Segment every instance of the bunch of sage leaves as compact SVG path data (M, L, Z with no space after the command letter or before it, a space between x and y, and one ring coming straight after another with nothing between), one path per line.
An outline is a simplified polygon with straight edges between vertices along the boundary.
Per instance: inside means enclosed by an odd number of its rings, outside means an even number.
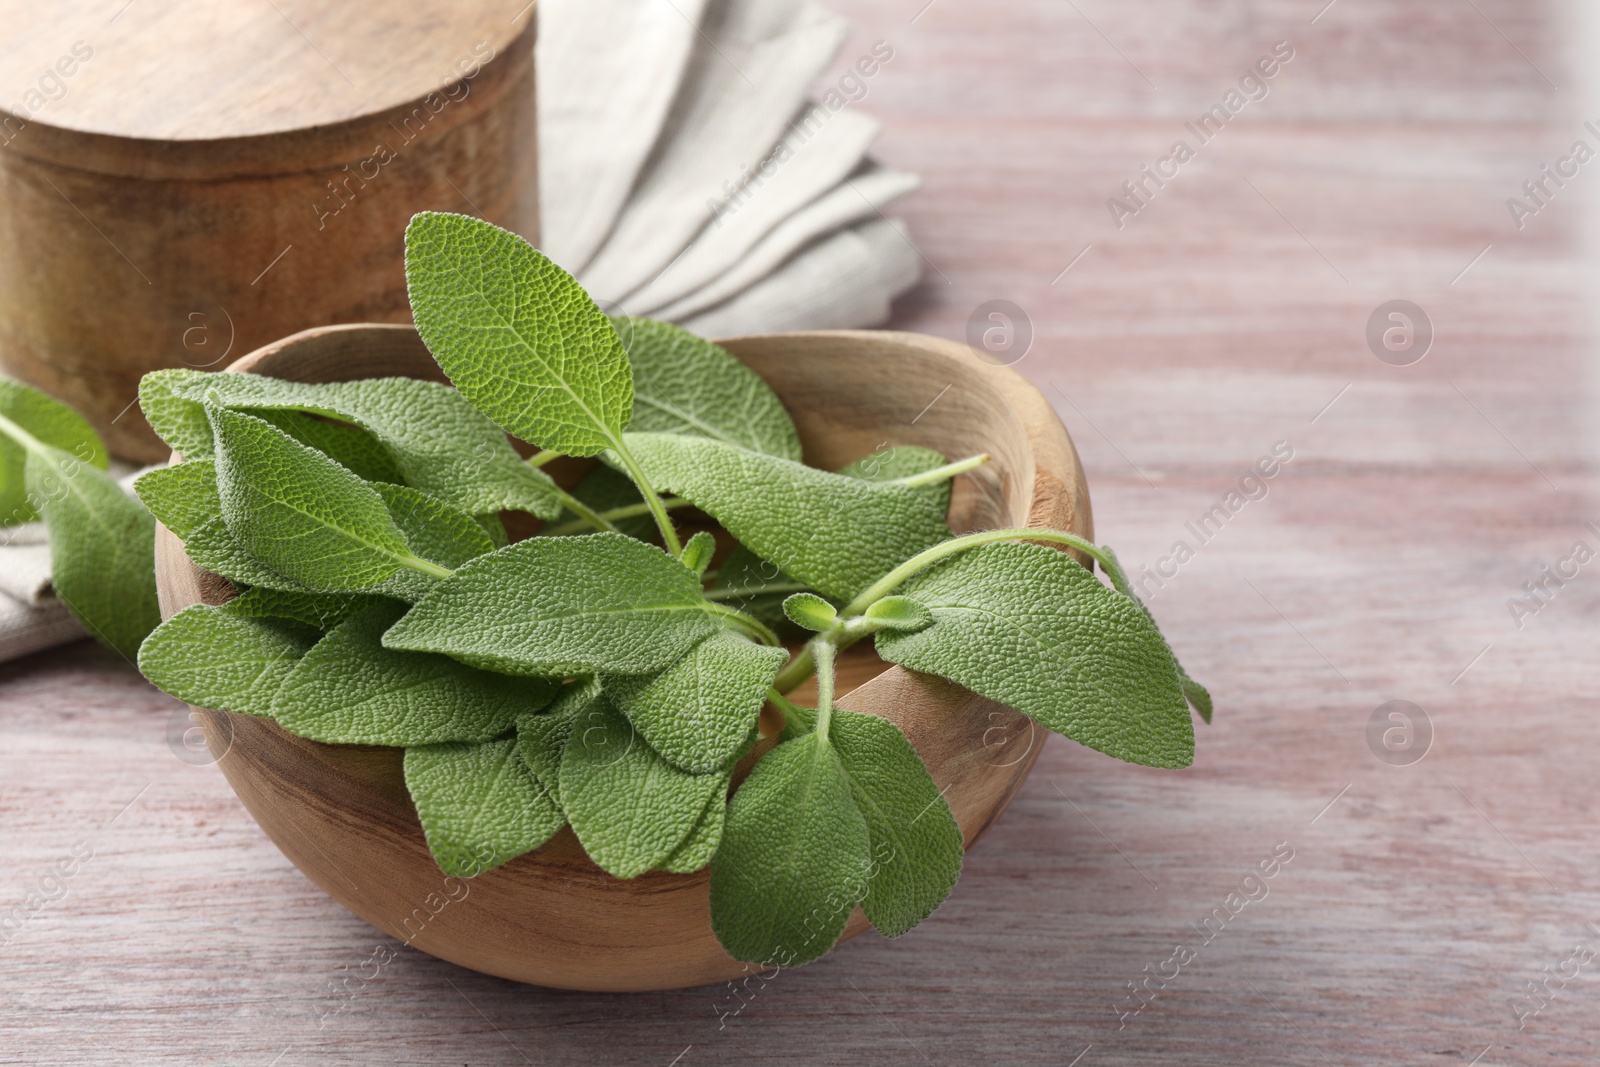
M418 333L454 387L400 377L310 385L252 375L159 371L141 384L144 413L185 462L143 476L137 491L197 564L232 581L243 593L223 606L194 605L165 622L142 646L139 667L162 690L196 705L274 718L287 731L322 742L404 747L405 779L430 848L445 873L472 876L537 848L569 823L593 862L617 878L710 868L712 926L736 959L791 966L826 953L858 904L881 932L898 937L942 903L961 871L963 835L930 773L893 722L833 706L836 653L870 635L882 659L952 680L1108 755L1153 766L1185 767L1194 755L1187 695L1209 718L1209 698L1186 677L1109 551L1063 531L1009 528L955 537L946 525L951 477L984 461L901 447L835 473L805 466L795 425L771 388L727 351L663 322L627 321L628 342L572 277L518 236L467 216L425 212L406 231L408 290ZM786 728L729 797L735 771L760 739L760 712L769 702L783 712ZM673 515L708 515L737 545L712 574L713 534L681 537ZM555 457L599 457L599 464L568 492L541 469ZM545 521L538 535L510 542L501 515L520 510ZM1114 588L1052 546L1077 548L1101 562ZM783 695L816 674L816 707L798 707ZM776 632L781 625L808 636L792 656ZM507 436L540 450L524 460Z

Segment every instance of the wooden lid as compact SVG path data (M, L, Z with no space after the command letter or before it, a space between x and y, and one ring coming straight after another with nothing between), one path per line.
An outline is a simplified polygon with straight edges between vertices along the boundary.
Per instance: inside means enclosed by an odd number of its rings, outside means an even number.
M505 78L484 78L500 57L526 63L531 57L506 54L531 44L534 5L527 0L368 0L340 3L311 0L0 0L0 145L24 155L97 171L153 177L218 177L217 168L240 173L284 173L371 148L369 130L433 94L475 92L503 85Z

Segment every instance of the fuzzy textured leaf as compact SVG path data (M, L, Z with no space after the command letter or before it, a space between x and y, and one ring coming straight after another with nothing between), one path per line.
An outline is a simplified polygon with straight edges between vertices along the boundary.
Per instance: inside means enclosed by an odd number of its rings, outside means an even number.
M240 585L301 593L311 592L303 585L255 560L227 527L222 514L214 459L188 460L180 464L147 472L134 483L136 492L154 517L183 541L186 554L197 565Z
M290 733L328 743L408 747L454 741L479 743L502 735L512 728L518 715L531 712L546 704L558 689L558 682L512 677L480 671L438 654L390 651L381 645L382 633L407 610L404 605L380 602L341 622L304 655L279 690L271 709L274 717Z
M519 749L525 763L559 806L565 810L560 791L560 767L564 751L574 722L601 697L599 682L591 679L566 685L550 706L540 713L519 715L517 722Z
M631 431L701 435L754 451L797 461L802 457L799 439L790 415L765 381L728 351L677 326L656 320L631 319L628 357L632 367L634 396Z
M158 436L185 460L209 457L213 449L213 435L200 398L186 396L186 391L198 381L215 379L221 376L190 369L169 368L149 372L142 377L138 390L139 405L147 421Z
M204 375L187 372L192 376L167 383L185 401L197 404L213 392L224 407L254 412L285 411L324 415L364 428L385 449L407 485L438 498L461 511L475 515L507 510L523 510L547 519L561 511L555 486L546 474L527 465L508 442L503 431L455 390L439 383L407 378L385 378L318 384L292 382L251 374Z
M230 603L230 611L241 617L292 620L322 631L332 629L354 614L390 602L379 597L360 594L338 594L283 591L261 587L251 587Z
M441 870L448 876L473 877L539 847L566 823L563 814L520 758L514 737L480 743L451 743L407 748L404 759L405 780L430 848Z
M24 473L28 497L42 514L50 536L52 580L55 594L94 637L133 660L143 640L160 622L154 574L154 519L146 508L125 493L109 474L51 445L35 442L27 447Z
M563 755L560 771L561 800L573 828L591 859L614 877L631 878L663 863L686 841L706 811L709 796L727 788L727 774L689 774L664 761L631 727L625 717L603 696L593 701L574 719Z
M363 428L345 423L335 422L296 410L266 409L253 413L308 447L318 450L367 481L394 483L403 483L404 476L386 448Z
M780 745L758 763L730 801L722 842L711 864L711 914L713 930L724 949L737 960L768 965L791 966L819 958L837 941L852 911L867 893L870 858L868 825L852 799L848 779L835 749L812 734Z
M529 443L571 455L593 455L610 446L627 425L633 402L630 365L615 328L573 277L519 236L475 218L425 211L413 217L406 230L406 270L413 317L423 341L455 386L472 404L513 435Z
M138 669L150 682L169 695L196 706L259 716L270 715L275 693L300 659L316 640L316 632L303 624L277 619L251 617L232 606L234 602L224 606L193 605L160 625L144 642L138 654Z
M11 379L0 377L0 415L39 443L57 448L89 466L103 470L109 465L106 450L98 435L86 420L70 407L40 391ZM0 433L0 526L9 526L38 518L35 502L29 500L25 476L25 446L9 435Z
M1065 554L1037 544L1003 542L978 547L934 565L902 586L902 591L931 610L933 624L914 633L882 631L875 638L880 657L913 670L940 675L1017 710L1049 728L1091 748L1126 761L1160 767L1187 767L1193 760L1193 728L1172 652L1150 618L1135 602L1099 583L1089 572Z
M937 451L917 446L896 446L876 451L840 469L838 473L867 480L880 482L909 477L946 465L949 461ZM951 495L951 482L947 479L924 486L914 487L914 491L924 495L939 515L948 515Z
M720 788L713 791L699 820L684 842L660 864L660 869L673 873L690 873L700 870L710 863L720 845L724 829L727 808L726 791L726 778Z
M372 487L382 499L391 517L413 553L418 557L452 570L472 559L495 550L490 536L477 520L424 493L403 485L373 483ZM373 589L413 603L421 599L437 584L438 578L403 567Z
M908 557L949 537L950 533L928 496L912 488L816 470L797 463L704 438L652 433L626 434L627 444L655 487L682 495L719 520L741 544L824 594L848 600Z
M758 645L735 633L720 631L703 640L657 675L605 676L602 681L607 694L654 750L682 770L704 774L720 769L741 746L758 717L772 681L789 656L784 649Z
M221 518L221 503L217 493L215 462L209 459L202 459L154 469L139 476L134 483L134 489L139 498L161 523L181 539L186 539L208 521Z
M341 465L251 415L207 405L215 436L218 493L227 527L252 556L274 570L309 587L323 591L359 591L376 586L416 558L377 491Z
M875 928L887 937L899 937L930 915L949 894L960 874L964 849L962 832L925 765L897 726L887 719L837 708L833 711L829 735L845 770L856 805L865 819L871 844L872 870L862 907Z
M554 677L605 672L639 674L663 669L716 628L705 610L698 577L660 549L612 532L581 537L528 539L469 562L439 584L384 636L386 647L443 653L475 666L506 673Z

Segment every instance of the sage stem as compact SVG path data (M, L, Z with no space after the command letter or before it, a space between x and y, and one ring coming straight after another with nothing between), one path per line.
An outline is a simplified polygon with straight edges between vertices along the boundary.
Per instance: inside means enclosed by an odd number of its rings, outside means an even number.
M660 496L653 487L619 435L613 441L613 451L622 463L626 471L644 497L645 502L661 533L664 545L669 553L676 558L682 555L683 548Z
M811 642L817 670L817 710L816 731L824 745L828 741L831 722L835 682L835 646L832 634L821 634Z
M591 513L598 519L610 524L620 520L650 514L650 507L647 503L632 504ZM557 525L541 531L541 535L552 536L570 534L593 525L589 520L579 519ZM691 506L692 502L681 497L670 497L663 500L663 504L668 510Z
M961 474L974 469L990 461L991 457L986 452L913 475L892 479L894 483L912 487L924 486L951 479Z
M708 601L703 606L708 613L714 616L726 619L743 629L762 644L774 647L780 646L781 642L774 632L760 621L733 608Z
M551 534L559 532L570 533L587 526L603 531L617 532L616 527L603 515L596 512L567 492L558 488L556 492L561 504L580 518L576 525L568 523L547 532Z
M1101 564L1119 592L1129 595L1126 579L1114 556L1083 538L1065 531L1037 528L1010 528L973 533L937 544L899 565L860 594L841 611L842 616L860 615L872 604L890 593L909 578L940 560L975 547L1003 541L1030 541L1060 544L1083 551Z

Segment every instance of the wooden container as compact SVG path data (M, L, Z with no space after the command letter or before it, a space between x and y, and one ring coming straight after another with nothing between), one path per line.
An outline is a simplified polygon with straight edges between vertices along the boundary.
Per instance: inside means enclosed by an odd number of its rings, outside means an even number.
M294 0L157 0L36 3L0 0L0 288L0 370L46 390L84 412L119 457L152 462L166 455L133 403L140 376L160 367L222 367L244 352L312 325L357 321L410 322L403 272L402 231L413 212L429 209L475 214L537 239L532 4L524 0L416 0L337 5Z
M403 783L401 749L326 745L292 736L267 719L209 711L200 713L211 751L247 809L286 855L326 892L388 935L456 964L519 981L564 988L628 991L684 987L732 978L748 969L724 954L709 926L708 871L685 875L652 872L624 882L596 868L567 827L541 849L468 881L444 878L432 859ZM1014 371L977 360L964 345L908 333L815 332L744 338L720 342L770 383L795 419L810 464L834 469L888 444L923 444L954 458L987 451L993 461L955 482L950 520L956 532L1004 526L1051 526L1093 536L1088 494L1073 444L1048 403ZM944 792L969 847L1004 810L1036 759L1046 733L1022 715L948 682L887 666L862 645L841 656L838 706L888 717L901 727ZM412 328L394 326L346 326L310 330L252 353L228 368L312 383L395 375L444 380ZM230 584L189 562L177 537L158 527L155 562L164 618L198 602L222 603L234 594ZM868 927L858 908L845 937ZM768 708L764 734L782 726Z

